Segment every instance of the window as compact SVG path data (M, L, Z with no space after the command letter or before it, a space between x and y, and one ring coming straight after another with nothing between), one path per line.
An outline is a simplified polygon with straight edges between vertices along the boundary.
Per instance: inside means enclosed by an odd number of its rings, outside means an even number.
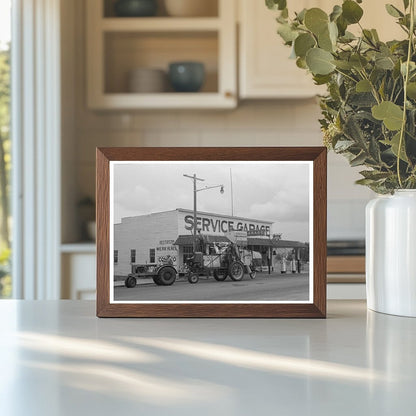
M149 252L149 261L150 263L154 263L156 262L155 257L155 249L150 249Z
M132 264L136 263L136 251L135 249L131 249L130 258L131 258L130 261Z
M114 250L114 264L118 264L118 250Z
M193 254L193 247L191 246L184 246L183 249L183 263L186 263L187 259L191 257Z
M9 208L10 206L10 173L11 163L10 152L11 148L10 127L10 59L11 31L11 4L10 0L0 0L0 298L7 298L12 296L12 284L10 268L11 243L10 238L10 226L11 220Z

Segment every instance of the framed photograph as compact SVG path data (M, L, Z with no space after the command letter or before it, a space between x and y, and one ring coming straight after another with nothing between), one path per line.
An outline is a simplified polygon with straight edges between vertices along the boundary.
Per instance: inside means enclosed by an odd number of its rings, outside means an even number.
M249 318L324 318L326 314L326 149L321 147L166 148L97 148L97 313L98 317L182 317Z

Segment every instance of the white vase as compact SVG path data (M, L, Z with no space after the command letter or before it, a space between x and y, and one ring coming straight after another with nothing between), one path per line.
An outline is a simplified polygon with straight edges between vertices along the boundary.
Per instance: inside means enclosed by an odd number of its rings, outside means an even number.
M416 317L416 190L397 190L393 196L381 196L369 202L366 208L366 273L367 305L369 309L379 312L396 315Z

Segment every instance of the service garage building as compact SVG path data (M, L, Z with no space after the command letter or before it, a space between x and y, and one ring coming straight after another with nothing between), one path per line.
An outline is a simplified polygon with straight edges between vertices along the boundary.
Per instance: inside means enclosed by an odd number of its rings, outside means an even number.
M126 276L130 273L132 264L142 264L163 262L170 260L179 271L183 271L185 259L192 254L193 246L193 211L185 209L176 209L174 210L132 217L123 218L121 222L114 225L114 276ZM248 235L248 247L263 254L265 260L274 247L304 248L305 244L297 242L291 242L277 241L271 238L271 232L272 222L203 212L197 212L197 227L203 235L207 236L208 241L229 241L226 234L232 231L245 231Z
M121 222L114 225L114 276L127 276L131 271L131 264L155 263L170 259L177 268L182 272L185 259L192 253L193 231L193 211L185 209L174 210L132 217L123 218ZM223 241L228 241L226 234L231 231L245 231L259 239L269 240L272 222L200 212L197 214L197 226L201 233L208 236L208 240Z

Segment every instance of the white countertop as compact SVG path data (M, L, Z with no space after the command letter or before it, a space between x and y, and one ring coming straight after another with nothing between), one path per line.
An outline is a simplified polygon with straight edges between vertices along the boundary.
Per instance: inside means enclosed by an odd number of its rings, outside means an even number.
M24 301L0 301L0 416L129 415L290 415L416 415L416 319L395 317L367 311L362 301L329 301L327 320L167 319L99 319L95 317L95 302L77 301L36 302Z

